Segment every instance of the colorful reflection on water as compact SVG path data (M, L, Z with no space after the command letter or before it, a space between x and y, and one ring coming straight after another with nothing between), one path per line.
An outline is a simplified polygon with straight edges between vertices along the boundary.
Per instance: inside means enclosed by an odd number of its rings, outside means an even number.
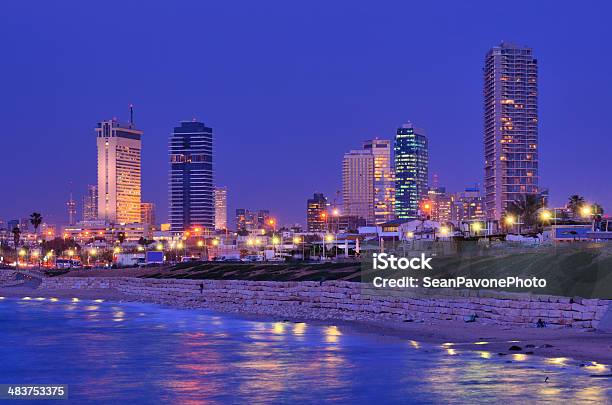
M369 403L489 403L493 401L531 402L608 403L612 396L612 378L602 376L610 373L610 366L592 363L580 368L577 362L567 358L546 359L520 354L502 356L486 351L468 351L455 344L431 345L413 340L359 333L345 327L287 322L258 322L204 311L171 309L145 304L128 304L67 300L37 300L31 299L7 299L0 302L0 383L27 384L69 384L69 397L76 402L87 400L101 403L118 402L191 404L236 402L257 403L314 402Z

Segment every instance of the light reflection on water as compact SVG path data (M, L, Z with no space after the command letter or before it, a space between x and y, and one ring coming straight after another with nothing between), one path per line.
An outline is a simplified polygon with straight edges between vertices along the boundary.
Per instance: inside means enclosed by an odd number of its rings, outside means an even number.
M612 396L611 378L591 378L591 374L608 374L610 367L592 362L581 368L573 360L564 358L543 359L518 353L508 356L499 356L488 351L469 351L450 342L441 347L411 340L359 333L343 327L289 322L263 322L244 320L203 311L182 311L145 304L120 304L86 301L14 300L0 301L0 355L3 365L0 369L0 383L31 384L49 383L68 384L71 399L94 399L102 404L119 398L121 402L195 404L210 402L332 402L370 403L375 401L413 403L489 403L493 401L532 402L606 403Z

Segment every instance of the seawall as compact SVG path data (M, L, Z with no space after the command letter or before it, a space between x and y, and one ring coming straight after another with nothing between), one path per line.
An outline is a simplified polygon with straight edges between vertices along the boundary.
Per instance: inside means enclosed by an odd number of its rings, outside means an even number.
M281 317L325 320L332 319L366 321L394 321L401 322L427 320L461 320L476 314L476 322L523 327L533 327L540 319L550 327L596 328L611 304L612 300L574 298L488 291L460 290L444 290L435 294L411 294L403 291L401 295L379 295L357 283L340 281L314 282L291 282L224 280L157 279L118 277L55 277L43 279L39 289L113 289L143 301L189 308L205 308L228 312L272 315Z

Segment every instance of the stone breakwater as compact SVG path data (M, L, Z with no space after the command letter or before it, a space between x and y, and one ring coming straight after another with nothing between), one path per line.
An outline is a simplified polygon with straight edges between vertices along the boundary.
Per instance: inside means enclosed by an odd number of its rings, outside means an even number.
M132 297L137 300L188 308L204 308L228 312L272 315L282 317L325 320L330 319L354 321L395 321L400 322L438 320L461 320L476 315L476 322L523 327L533 327L540 319L550 327L596 328L612 300L590 299L485 291L447 290L442 294L409 294L405 292L383 295L358 283L340 281L316 282L291 282L219 280L155 279L90 277L57 277L43 279L39 289L112 289Z
M22 284L26 281L22 279L21 280L17 280L17 272L12 270L6 270L4 269L0 271L0 287L6 287L20 285Z

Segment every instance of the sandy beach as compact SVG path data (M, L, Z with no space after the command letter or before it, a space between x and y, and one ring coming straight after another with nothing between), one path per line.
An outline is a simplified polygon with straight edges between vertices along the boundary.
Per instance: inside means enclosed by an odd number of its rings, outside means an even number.
M561 362L572 359L578 362L595 362L612 366L612 334L583 329L512 328L474 322L470 323L451 321L405 322L350 322L341 320L335 321L330 320L324 321L300 318L292 319L263 315L240 313L231 314L245 319L269 321L307 322L313 324L336 325L342 328L352 329L359 332L376 334L383 338L391 336L422 343L440 344L459 352L463 350L486 351L499 356L519 353L545 357ZM32 281L20 286L0 288L0 296L16 298L31 297L57 298L64 301L74 298L87 300L102 299L106 301L123 302L148 302L139 297L127 295L112 289L90 289L86 290L74 289L53 290L36 288L36 282ZM518 346L521 350L509 350L511 346Z

